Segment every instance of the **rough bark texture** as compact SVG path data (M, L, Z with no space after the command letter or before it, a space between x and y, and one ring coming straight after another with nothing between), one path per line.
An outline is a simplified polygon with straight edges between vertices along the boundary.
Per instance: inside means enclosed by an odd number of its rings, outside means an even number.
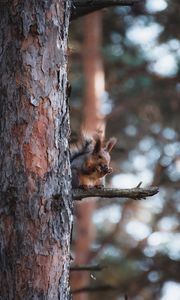
M69 275L69 250L72 216L71 207L69 151L68 152L69 119L67 106L66 87L67 82L66 71L66 59L67 37L70 9L70 1L56 0L26 1L0 1L0 155L0 270L0 299L6 300L27 299L57 299L66 300L70 298L68 283ZM57 204L52 198L53 193L60 193L61 197Z

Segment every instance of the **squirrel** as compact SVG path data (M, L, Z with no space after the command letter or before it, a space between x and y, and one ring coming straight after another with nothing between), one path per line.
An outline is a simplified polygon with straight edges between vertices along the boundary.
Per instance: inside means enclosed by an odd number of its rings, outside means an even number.
M110 153L112 149L116 143L116 138L112 137L105 144L99 134L97 134L90 138L84 135L81 140L81 141L78 145L71 147L70 152L71 159L72 181L72 187L75 188L80 187L84 189L93 188L91 187L102 188L103 186L103 180L106 175L112 173L113 169L109 167L110 161Z

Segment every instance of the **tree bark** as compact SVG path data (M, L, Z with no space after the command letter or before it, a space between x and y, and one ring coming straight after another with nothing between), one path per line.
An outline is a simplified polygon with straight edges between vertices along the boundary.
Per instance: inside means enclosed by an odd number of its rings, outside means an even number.
M0 299L6 300L27 299L57 299L66 300L71 298L68 285L69 277L69 266L70 262L69 251L72 217L71 186L70 182L71 174L69 160L68 142L69 132L69 119L66 93L67 77L66 68L67 62L66 55L70 8L70 0L66 1L61 0L23 1L18 0L14 1L0 1L0 8L0 126L0 228ZM52 195L58 192L61 196L57 208L52 199Z

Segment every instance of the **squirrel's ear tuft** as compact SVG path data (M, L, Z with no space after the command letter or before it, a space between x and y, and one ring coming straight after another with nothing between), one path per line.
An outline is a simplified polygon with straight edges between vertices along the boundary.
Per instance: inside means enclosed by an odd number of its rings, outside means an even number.
M111 152L112 148L113 148L117 141L118 140L114 137L110 138L107 142L105 146L105 150L109 152Z
M98 136L94 137L95 141L94 149L93 150L93 154L95 154L99 153L102 147L102 143L100 138L101 137Z

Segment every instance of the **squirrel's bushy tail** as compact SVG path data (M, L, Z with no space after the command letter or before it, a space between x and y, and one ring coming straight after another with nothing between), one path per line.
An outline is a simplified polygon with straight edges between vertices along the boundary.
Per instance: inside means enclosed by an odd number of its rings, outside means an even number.
M87 136L83 135L81 138L81 139L78 143L71 146L70 151L70 160L72 163L72 161L80 156L91 152L93 148L93 139Z

